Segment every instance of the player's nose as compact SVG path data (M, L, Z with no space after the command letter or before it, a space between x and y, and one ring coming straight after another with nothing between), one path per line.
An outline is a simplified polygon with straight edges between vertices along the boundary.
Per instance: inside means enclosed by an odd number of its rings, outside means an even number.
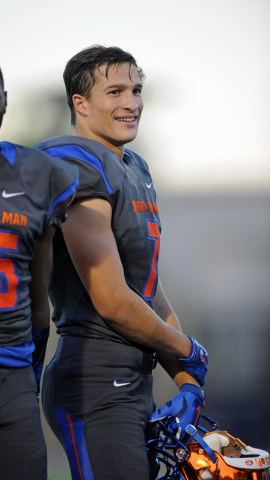
M140 102L132 92L127 92L124 97L122 106L124 109L128 109L132 111L134 111L141 108Z

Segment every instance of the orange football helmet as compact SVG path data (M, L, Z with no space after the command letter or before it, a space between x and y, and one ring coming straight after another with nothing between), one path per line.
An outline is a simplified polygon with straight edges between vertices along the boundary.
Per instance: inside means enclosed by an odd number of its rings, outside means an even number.
M219 425L204 415L200 416L212 425L213 431L208 431L200 426L196 428L191 425L187 426L184 440L180 441L177 437L176 420L173 416L157 422L155 439L150 432L150 438L147 442L147 447L151 472L151 480L258 480L270 480L270 457L268 452L248 446L240 440L230 435L227 431L219 430Z

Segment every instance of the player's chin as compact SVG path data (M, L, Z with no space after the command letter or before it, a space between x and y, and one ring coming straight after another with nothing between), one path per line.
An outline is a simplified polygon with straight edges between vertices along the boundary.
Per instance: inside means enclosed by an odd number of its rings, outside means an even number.
M127 143L132 141L136 138L137 134L137 127L135 128L130 128L126 130L126 131L122 133L121 138L121 139L123 143Z

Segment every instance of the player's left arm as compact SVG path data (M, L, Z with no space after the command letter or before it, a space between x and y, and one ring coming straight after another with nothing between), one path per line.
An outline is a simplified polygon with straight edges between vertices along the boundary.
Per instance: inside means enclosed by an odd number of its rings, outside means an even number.
M47 228L41 237L37 239L34 249L34 256L29 268L31 276L31 281L29 286L31 302L32 335L35 346L35 350L32 355L33 359L33 368L38 387L39 388L40 381L45 355L47 343L49 335L50 315L50 311L48 295L48 287L52 264L52 242L55 231L55 227L52 225Z
M179 388L185 383L190 383L199 386L199 383L190 375L186 372L179 361L176 356L169 354L165 352L159 351L158 354L158 360L161 365L171 377L175 382ZM158 281L156 292L153 303L154 305L154 310L163 321L182 333L182 330L180 322L169 301L163 289L160 279Z
M179 388L179 393L159 408L149 417L149 421L151 422L173 415L176 419L176 427L179 438L183 438L185 434L187 426L190 424L197 425L200 413L205 401L203 392L198 381L184 369L177 357L166 352L158 351L158 360L161 365L173 379ZM159 279L154 300L154 309L161 319L178 331L182 332L181 324L178 318L168 300Z
M55 227L52 225L45 230L42 236L37 239L35 245L33 259L30 265L30 271L31 279L29 287L31 300L32 320L32 325L33 329L44 329L49 327L50 319L50 313L48 295L48 286L52 265L52 241L55 231Z

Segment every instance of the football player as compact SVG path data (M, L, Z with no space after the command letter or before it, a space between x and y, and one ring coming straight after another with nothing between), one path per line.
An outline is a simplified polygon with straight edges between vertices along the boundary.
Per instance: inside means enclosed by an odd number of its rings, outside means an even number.
M204 402L203 387L207 368L207 353L194 337L190 338L182 333L179 321L164 293L158 274L158 262L161 228L156 195L147 163L138 155L124 147L136 137L143 106L142 94L144 75L132 55L117 47L105 47L97 45L79 52L66 65L64 76L74 135L55 137L40 143L36 147L70 164L79 166L80 181L75 200L69 209L69 220L56 235L54 241L54 264L50 290L50 296L54 309L53 316L60 338L56 353L44 372L43 389L43 407L47 421L60 441L68 456L73 480L81 479L110 480L148 480L149 468L144 436L149 416L152 421L172 413L180 418L178 431L181 437L182 424L195 423ZM156 411L152 388L152 371L157 359L181 389L176 397Z
M6 142L0 142L0 336L0 475L3 480L47 480L47 460L46 447L41 427L38 397L39 385L49 331L49 323L50 319L47 288L51 267L52 239L55 231L65 219L67 206L73 198L78 181L78 168L66 164L32 148L28 148ZM7 100L2 73L0 69L0 126L6 111Z

